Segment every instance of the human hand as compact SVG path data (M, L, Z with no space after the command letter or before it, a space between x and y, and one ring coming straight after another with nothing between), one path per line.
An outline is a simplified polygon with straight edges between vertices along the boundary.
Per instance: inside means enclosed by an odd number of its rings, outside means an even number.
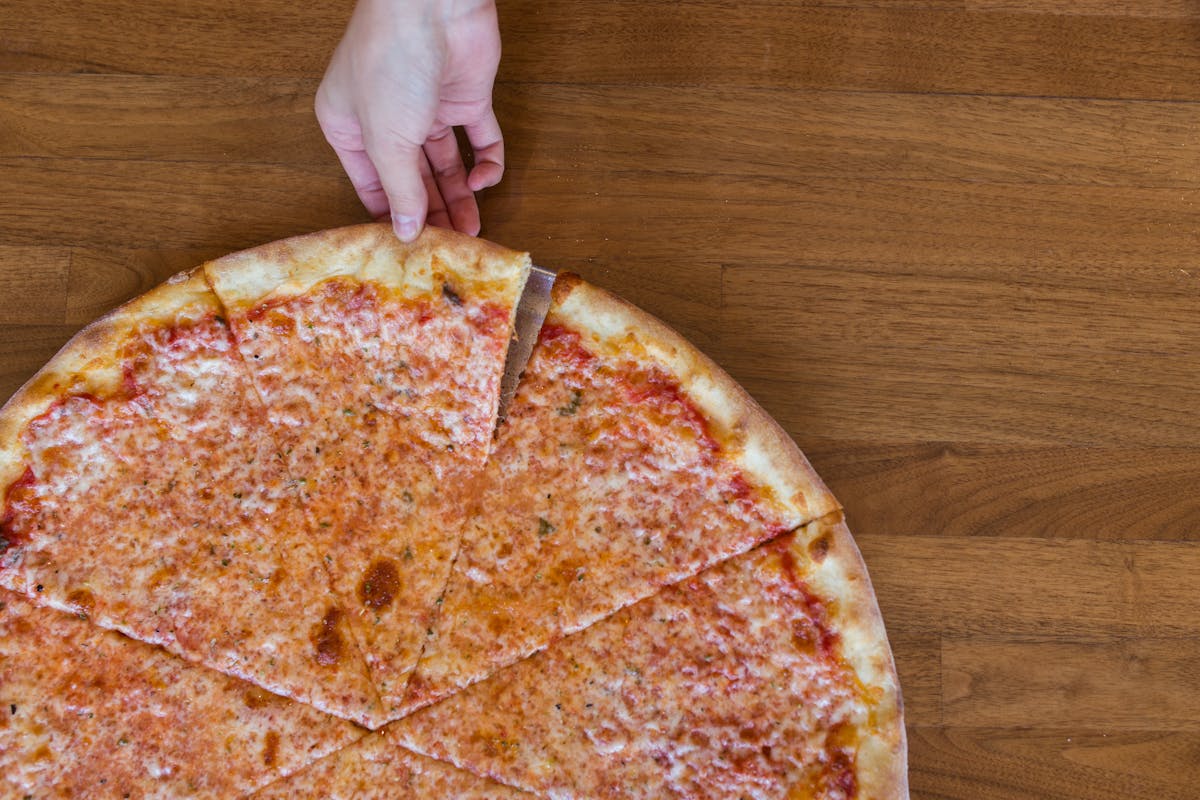
M425 222L475 235L481 230L475 192L498 183L505 165L502 135L491 105L492 88L500 57L500 41L494 0L360 0L316 93L315 109L319 124L369 213L377 217L389 214L398 237L408 242L416 238ZM462 125L473 151L474 165L468 175L453 130Z

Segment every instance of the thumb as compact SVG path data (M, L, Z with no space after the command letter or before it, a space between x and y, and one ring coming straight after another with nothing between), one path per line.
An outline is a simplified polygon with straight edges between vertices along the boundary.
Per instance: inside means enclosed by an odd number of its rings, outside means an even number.
M420 145L413 145L406 141L392 139L371 155L379 175L380 182L389 202L391 220L396 234L402 241L409 242L416 238L424 226L428 205L428 198L422 175L420 159L425 157Z

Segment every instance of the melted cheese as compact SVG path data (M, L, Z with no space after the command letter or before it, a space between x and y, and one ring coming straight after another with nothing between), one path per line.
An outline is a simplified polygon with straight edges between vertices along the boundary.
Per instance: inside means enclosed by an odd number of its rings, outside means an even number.
M55 610L37 608L13 594L0 590L0 697L5 723L0 725L0 794L7 796L215 797L240 796L356 739L361 735L354 727L308 707L273 696L214 671L198 667Z
M812 787L814 797L841 800L853 794L854 741L841 732L863 725L869 711L851 671L839 660L836 645L816 646L806 632L826 625L822 608L808 593L802 578L781 562L791 537L782 538L644 600L552 647L397 723L393 730L403 744L549 797L702 798L780 798L794 785Z
M476 494L478 510L468 524L433 637L427 645L408 703L410 707L428 703L656 591L780 533L784 525L783 513L748 483L709 435L704 421L665 372L630 360L593 355L570 331L548 329L536 348Z
M508 330L508 311L464 297L411 300L369 284L340 277L314 286L308 293L256 309L232 320L238 343L280 439L286 467L299 487L335 590L346 609L384 705L372 720L375 725L394 716L427 633L455 551L463 512L462 492L482 465L490 438Z
M348 658L339 665L318 664L312 637L333 604L323 566L310 543L296 493L278 461L263 410L249 384L226 328L211 316L194 324L147 329L129 340L119 358L125 378L123 391L111 397L72 396L56 403L23 431L32 483L22 491L25 513L14 517L7 535L14 544L3 556L0 583L66 611L86 613L94 621L343 716L362 717L374 698L362 663Z
M425 800L429 798L456 798L460 800L513 800L530 797L525 793L493 782L447 764L412 752L393 743L381 732L367 737L286 780L278 782L252 796L252 800L280 800L301 797L335 800Z

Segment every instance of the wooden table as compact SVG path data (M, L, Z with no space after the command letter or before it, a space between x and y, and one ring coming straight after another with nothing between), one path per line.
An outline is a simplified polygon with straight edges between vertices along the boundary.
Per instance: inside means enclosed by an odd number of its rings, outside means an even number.
M509 148L506 181L482 197L486 235L615 290L676 326L729 370L787 428L844 503L876 584L901 674L908 709L913 796L933 798L1195 798L1200 792L1200 499L1200 8L1194 0L841 0L720 2L514 0L501 2L505 54L495 100ZM0 400L8 396L80 326L177 270L232 249L366 217L311 115L311 97L351 4L216 0L161 4L132 0L0 0Z

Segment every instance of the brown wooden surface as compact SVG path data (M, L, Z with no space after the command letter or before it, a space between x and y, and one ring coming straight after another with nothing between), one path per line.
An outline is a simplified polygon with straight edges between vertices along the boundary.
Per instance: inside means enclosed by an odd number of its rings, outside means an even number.
M482 199L485 234L556 268L571 268L665 318L731 371L792 434L846 506L878 591L906 693L915 798L1195 798L1200 784L1200 170L1200 2L1186 0L836 0L727 2L516 0L500 3L505 53L495 99L510 153L506 180ZM275 0L202 0L187 4L116 0L0 0L0 400L6 397L84 323L170 274L205 258L274 238L365 218L311 114L311 97L351 3L299 4Z

